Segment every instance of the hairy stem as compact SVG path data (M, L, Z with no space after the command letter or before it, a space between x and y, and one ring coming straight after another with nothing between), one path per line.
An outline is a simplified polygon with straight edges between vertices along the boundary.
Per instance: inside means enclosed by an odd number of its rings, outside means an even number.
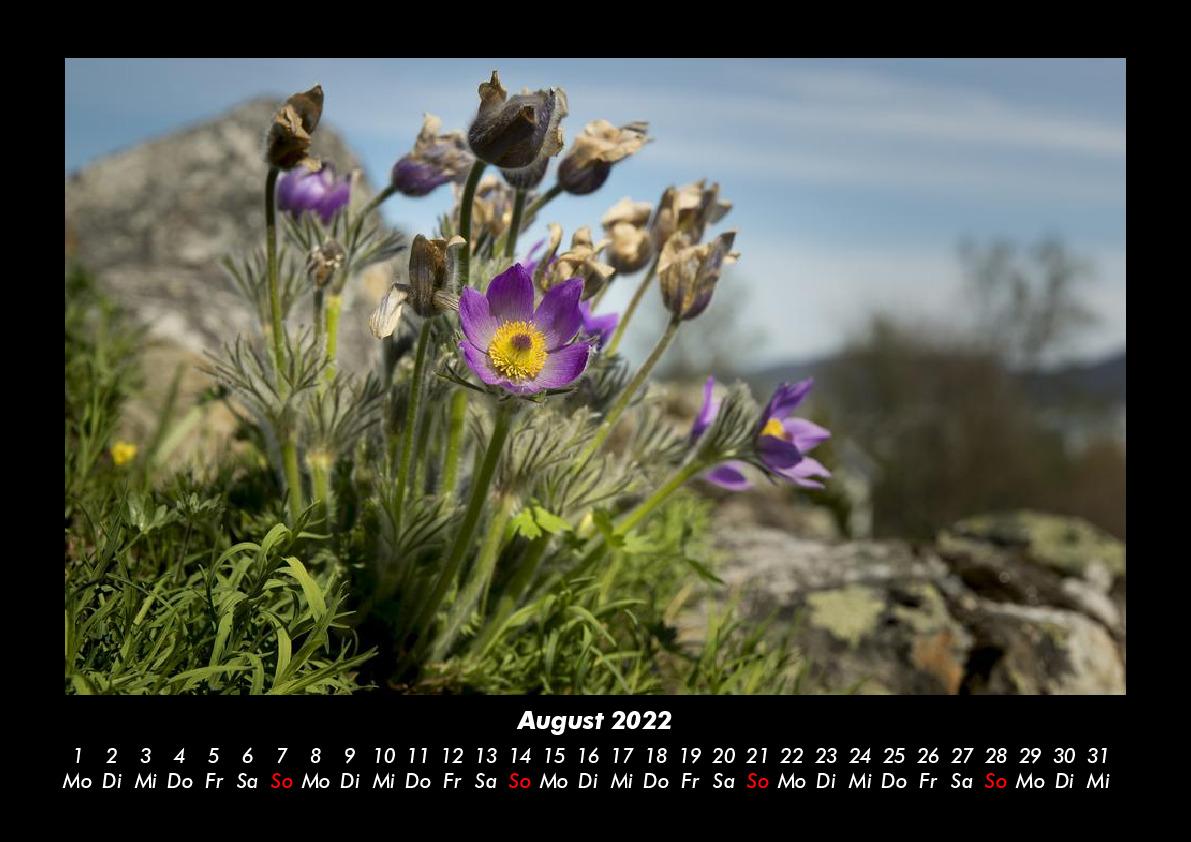
M423 320L418 339L414 367L411 378L404 425L402 431L400 457L396 481L395 502L395 521L399 532L403 512L405 493L409 483L413 455L414 435L419 415L427 352L432 330L432 321L428 318Z
M612 338L604 353L610 355L616 351L631 319L644 295L648 289L657 269L659 258L655 258L649 269L637 287L619 322Z
M506 528L516 502L515 495L502 494L496 511L490 521L478 554L466 583L461 589L441 632L436 639L431 655L432 660L437 660L444 656L477 603L483 603L493 575Z
M418 649L423 651L428 642L425 638L427 627L437 612L450 586L457 576L465 556L471 547L476 527L488 496L492 479L499 461L510 429L515 407L506 402L498 405L492 433L479 468L474 476L467 508L433 589L423 604L414 624L414 628L420 635Z
M675 336L681 323L680 317L673 316L664 332L646 360L633 376L605 417L592 440L580 455L576 465L583 467L600 448L616 425L635 394L645 382L651 372Z
M506 258L514 258L516 245L521 226L526 199L526 191L518 188L515 193L515 197L510 227L507 236L504 252Z
M459 251L459 284L460 288L466 287L470 280L470 258L474 246L471 235L471 229L475 191L487 163L477 159L471 169L461 199L459 227L460 236L468 243Z
M450 420L441 487L441 494L445 497L453 496L458 478L458 468L467 413L468 399L467 391L459 387L452 396L450 407Z
M279 382L284 362L284 343L282 309L278 278L278 261L275 200L276 187L279 171L278 167L270 167L266 179L265 192L266 244L266 272L271 311L272 339L275 369Z

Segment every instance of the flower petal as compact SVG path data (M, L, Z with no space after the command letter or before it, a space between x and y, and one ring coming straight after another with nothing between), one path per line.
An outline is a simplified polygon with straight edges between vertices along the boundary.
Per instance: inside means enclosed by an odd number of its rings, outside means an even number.
M794 383L783 383L775 391L767 405L762 417L764 419L775 417L782 419L786 417L802 402L813 386L813 377Z
M546 362L542 370L531 382L534 391L562 388L575 381L585 370L590 352L590 345L585 342L577 342L573 344L548 353Z
M698 439L711 424L718 412L718 402L714 401L712 396L715 383L714 376L709 376L704 386L704 397L703 404L693 423L690 435L692 441Z
M797 465L781 474L794 481L797 485L808 488L821 489L825 487L823 483L816 480L815 477L827 478L831 476L830 472L818 461L809 457L804 457Z
M584 287L583 279L573 278L551 288L547 291L533 316L534 323L545 336L548 351L553 352L572 339L582 324L582 315L578 307L579 299Z
M792 417L782 420L783 426L795 446L804 454L831 437L830 431L806 419Z
M500 324L499 320L490 314L488 298L469 287L463 287L459 304L459 317L460 325L468 341L479 350L486 351L491 344Z
M458 345L469 368L486 384L491 385L501 386L507 383L506 378L494 369L491 365L487 354L473 346L469 341L463 341Z
M532 277L521 264L514 264L509 269L493 278L488 287L486 294L490 313L500 322L515 321L529 321L533 318L534 296Z
M727 462L719 465L703 475L703 479L713 484L730 491L740 491L750 489L752 484L742 472L743 463L735 462Z
M775 473L781 473L793 467L802 459L802 455L796 446L777 437L764 435L758 437L755 447L758 456L767 469Z

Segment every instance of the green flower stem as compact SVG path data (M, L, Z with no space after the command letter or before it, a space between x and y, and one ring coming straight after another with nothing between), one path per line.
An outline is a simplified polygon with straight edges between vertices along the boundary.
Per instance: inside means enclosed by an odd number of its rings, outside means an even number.
M281 299L278 281L278 261L275 199L276 187L279 171L278 167L270 167L266 178L265 195L267 285L271 308L271 322L275 370L280 384L280 377L284 362L284 341Z
M466 583L461 589L440 634L436 638L431 654L432 661L443 657L457 636L459 630L467 620L475 606L485 602L507 526L517 501L515 495L505 493L500 496L496 511L490 521L478 554Z
M577 464L581 468L594 456L614 428L635 394L645 382L650 373L674 338L682 321L678 316L672 316L664 332L646 360L634 375L604 419L592 440L580 455Z
M303 509L301 482L296 441L294 431L290 428L284 434L281 444L281 448L288 489L288 498L291 523L296 523Z
M510 430L515 408L511 400L499 404L495 417L493 430L479 468L474 477L468 504L452 545L433 589L423 604L413 626L422 636L418 649L424 649L426 628L434 617L452 583L457 576L465 556L471 547L476 527L488 496L492 480Z
M459 227L460 236L468 243L459 251L459 288L465 287L469 284L470 274L470 257L474 246L471 235L471 228L475 191L486 165L483 161L477 159L473 164L464 188L461 201Z
M329 475L332 459L328 453L307 453L307 464L310 471L312 488L313 502L320 506L322 516L328 529L332 519L332 511L329 481Z
M313 318L314 332L316 347L321 346L323 334L324 322L323 314L324 308L324 290L320 287L316 287L314 291L312 304L313 308Z
M613 533L614 537L623 537L674 493L693 477L708 469L712 465L702 460L695 459L680 467L671 477L649 497L619 519L614 526ZM568 578L577 578L585 575L608 553L609 547L606 539L602 538L597 544L568 576Z
M530 583L548 546L551 536L547 534L543 534L531 541L508 583L502 592L495 610L475 639L471 647L472 652L482 657L515 609L518 601Z
M655 258L646 274L635 291L617 326L612 338L604 352L606 355L610 355L616 351L631 319L650 284L656 272L660 256Z
M324 374L325 379L329 382L334 379L336 371L337 341L342 305L342 297L338 294L333 293L327 297L326 302L325 324L326 328L326 370Z
M272 339L275 369L279 394L284 401L288 398L288 388L282 375L285 358L285 339L283 328L282 308L279 288L275 197L279 168L270 166L266 179L265 194L266 237L266 270L268 291L270 298ZM284 429L278 430L283 466L287 484L290 518L295 524L302 510L302 492L295 434L291 423L285 423Z
M548 204L562 192L562 187L556 183L555 185L535 199L526 210L525 215L526 220L532 219L544 206Z
M526 199L526 191L518 188L515 193L515 197L510 227L508 232L504 250L505 258L514 258L516 245L521 226Z
M453 393L450 406L450 420L441 487L441 494L445 497L453 496L458 478L458 468L467 413L468 397L467 390L460 388Z
M418 422L425 369L425 365L432 327L431 319L425 318L422 323L417 344L414 367L410 383L410 392L407 403L405 420L401 435L400 459L397 472L394 509L395 521L399 533L403 511L405 494L409 483L413 457L415 428Z

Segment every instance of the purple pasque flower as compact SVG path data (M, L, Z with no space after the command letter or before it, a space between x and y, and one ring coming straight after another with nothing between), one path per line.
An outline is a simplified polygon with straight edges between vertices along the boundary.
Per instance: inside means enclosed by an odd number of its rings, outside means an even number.
M391 172L391 187L407 196L418 197L427 195L449 181L464 182L474 160L467 146L467 142L461 131L440 135L441 119L426 113L423 126L416 139L412 150L396 162Z
M311 172L304 168L296 168L285 173L279 180L277 191L277 207L284 212L288 212L296 218L306 211L316 211L324 223L329 223L335 212L347 205L350 199L350 179L335 180L334 168L328 165L317 172Z
M612 336L618 325L620 316L618 313L609 313L598 315L593 313L587 301L579 301L579 307L582 318L582 327L585 334L596 339L596 349L602 349Z
M469 368L485 383L518 395L529 395L549 389L563 388L576 380L586 368L591 347L588 342L574 341L583 321L578 304L583 288L582 279L571 279L548 290L535 310L533 281L530 274L522 264L515 264L491 281L485 295L467 286L462 291L459 306L460 322L465 338L459 346Z
M819 480L830 476L830 472L819 462L805 454L832 436L830 431L805 419L794 417L790 414L802 402L813 386L813 377L796 383L784 383L777 388L761 415L756 428L755 453L764 469L772 476L784 478L802 487L822 489L824 485ZM746 463L730 460L719 465L703 476L710 482L729 490L738 491L748 489L752 485L742 471ZM703 404L692 425L691 440L696 441L713 422L718 412L720 402L713 400L714 377L709 377L705 383Z

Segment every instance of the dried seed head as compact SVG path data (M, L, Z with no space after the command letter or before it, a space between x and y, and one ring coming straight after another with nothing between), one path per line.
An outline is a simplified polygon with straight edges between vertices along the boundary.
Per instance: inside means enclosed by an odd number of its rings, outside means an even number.
M316 287L321 288L328 284L337 270L342 267L345 259L345 252L341 245L332 238L327 238L321 246L315 246L311 251L306 264L307 273Z
M474 160L461 131L440 135L441 119L426 113L422 129L417 137L412 151L397 161L392 170L391 185L404 195L416 197L427 195L441 185L450 181L463 183Z
M735 263L740 254L730 251L734 242L735 231L728 231L721 234L709 243L694 245L688 233L677 233L667 241L660 255L658 271L663 300L667 309L684 320L693 319L702 313L708 305L723 267Z
M616 274L616 270L611 266L599 260L598 256L610 241L606 239L593 243L590 227L585 226L574 232L570 249L547 266L541 276L540 286L544 291L571 278L581 278L584 283L582 300L590 299L606 286ZM555 250L561 237L561 229L556 225L550 228L552 245ZM545 258L540 265L547 263Z
M648 122L634 122L618 128L606 120L596 120L586 125L583 133L576 137L570 151L560 163L558 175L559 186L568 193L579 195L589 194L599 189L607 179L613 164L626 158L638 151L652 139L648 137Z
M417 314L424 317L437 315L449 306L441 294L445 293L449 296L452 290L455 261L455 250L467 243L462 237L454 236L450 239L429 239L420 234L414 238L410 251L409 274L409 303Z
M313 134L321 119L324 97L321 85L317 85L307 91L292 95L276 114L267 137L265 159L270 165L282 169L289 169L303 163L314 171L319 167L308 154Z
M704 178L697 182L677 188L671 187L664 192L651 225L654 248L661 248L676 233L684 233L689 236L692 244L701 241L707 227L723 218L732 207L732 203L720 201L718 182L707 186Z
M610 242L605 251L605 260L620 274L629 274L638 271L648 264L654 252L647 225L653 207L648 203L635 203L628 197L624 197L605 214L601 221Z
M510 98L500 82L497 72L493 71L490 81L479 85L481 104L468 132L468 142L472 151L477 157L502 169L516 171L541 165L541 161L558 154L564 144L560 121L569 113L565 93L560 87L532 92L527 90Z

